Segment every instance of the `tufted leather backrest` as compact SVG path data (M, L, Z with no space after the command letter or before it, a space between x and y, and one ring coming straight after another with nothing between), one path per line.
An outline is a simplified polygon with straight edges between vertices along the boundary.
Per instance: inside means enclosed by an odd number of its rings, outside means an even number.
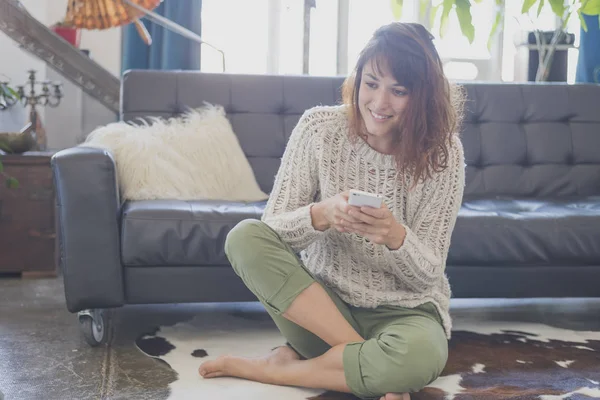
M486 195L536 197L600 195L600 85L536 84L532 83L516 84L464 84L467 91L466 117L462 133L467 169L466 195Z
M467 92L466 117L461 137L465 148L467 182L465 192L466 196L563 196L600 194L600 85L463 83ZM338 104L344 77L278 76L206 73L194 71L158 71L135 70L124 73L121 88L121 120L152 116L170 117L178 115L189 107L200 107L206 102L223 105L262 190L270 192L286 143L293 128L304 111L313 106Z
M135 70L124 73L121 89L121 119L127 121L140 117L153 116L169 117L178 115L189 107L201 107L206 102L223 106L253 170L259 185L263 191L270 193L287 141L293 129L306 109L319 105L332 105L337 103L341 93L342 77L279 76L208 73L186 71L154 71Z

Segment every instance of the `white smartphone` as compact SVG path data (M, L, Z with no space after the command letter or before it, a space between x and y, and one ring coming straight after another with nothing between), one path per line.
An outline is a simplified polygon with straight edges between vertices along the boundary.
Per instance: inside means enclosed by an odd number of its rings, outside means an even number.
M383 199L382 195L375 194L353 189L349 190L349 195L348 204L354 206L361 207L365 206L367 207L380 208L382 204Z

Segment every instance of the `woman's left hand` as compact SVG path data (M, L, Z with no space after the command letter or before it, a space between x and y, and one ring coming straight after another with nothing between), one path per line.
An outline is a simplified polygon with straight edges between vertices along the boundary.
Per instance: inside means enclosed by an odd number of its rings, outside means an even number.
M344 223L344 230L347 232L353 232L362 236L377 244L382 244L393 250L399 249L402 245L406 235L406 231L402 225L398 223L390 210L384 202L380 208L364 207L351 207L347 214L362 222L354 223Z

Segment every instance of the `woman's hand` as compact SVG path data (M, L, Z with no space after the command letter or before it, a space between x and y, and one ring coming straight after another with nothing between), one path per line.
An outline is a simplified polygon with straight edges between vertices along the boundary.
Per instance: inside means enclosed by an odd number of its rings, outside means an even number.
M348 213L351 209L358 210L360 208L351 206L348 203L349 192L346 191L315 204L311 208L312 223L316 230L324 231L330 228L333 228L340 232L348 232L346 227L350 226L349 224L361 222L359 220L349 215Z
M384 245L393 250L399 249L402 245L406 235L406 231L402 225L398 223L390 210L384 202L380 208L364 207L353 207L348 211L348 215L359 222L347 223L342 225L347 232L352 232L360 235L375 243Z

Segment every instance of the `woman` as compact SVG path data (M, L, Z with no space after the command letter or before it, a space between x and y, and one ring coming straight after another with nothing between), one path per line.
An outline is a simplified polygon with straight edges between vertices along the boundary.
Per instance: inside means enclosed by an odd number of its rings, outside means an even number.
M227 356L203 363L198 370L203 377L234 376L267 383L318 388L352 393L361 398L410 399L408 392L416 392L437 378L446 364L451 327L449 312L450 287L444 272L451 235L462 199L464 183L464 154L457 133L462 112L462 94L449 86L430 34L420 24L394 23L378 29L359 57L354 73L344 83L344 105L307 110L290 136L262 221L245 219L228 234L225 247L233 268L264 305L289 344L258 360ZM381 208L355 207L347 204L349 188L380 194L385 198Z

